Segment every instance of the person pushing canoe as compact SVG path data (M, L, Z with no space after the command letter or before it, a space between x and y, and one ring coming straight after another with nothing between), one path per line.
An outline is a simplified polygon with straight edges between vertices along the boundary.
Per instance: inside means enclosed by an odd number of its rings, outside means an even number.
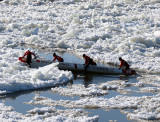
M88 56L84 54L83 55L84 60L85 58L85 62L84 66L85 64L84 68L84 72L86 72L86 71L90 64L91 65L97 65L96 62L92 61L94 60Z
M34 55L35 60L36 58L36 57L35 53L34 53L29 50L27 50L23 56L22 59L26 56L27 56L26 62L29 67L31 67L30 62L31 64L32 55Z
M56 60L58 60L58 62L64 62L63 58L57 55L55 54L57 53L53 53L53 58L54 56L53 62Z
M124 66L125 67L124 71L125 73L128 69L129 71L129 65L125 60L120 57L119 56L120 66L119 64L119 69L120 69Z

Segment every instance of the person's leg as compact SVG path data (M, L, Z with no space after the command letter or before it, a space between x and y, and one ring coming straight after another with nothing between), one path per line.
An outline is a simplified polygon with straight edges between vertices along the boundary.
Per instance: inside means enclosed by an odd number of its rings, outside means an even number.
M84 68L84 74L86 72L90 64L91 63L89 63L85 65Z
M126 66L126 69L129 70L129 66L130 65Z
M31 56L29 56L31 55L27 56L27 60L26 61L27 65L31 68L31 63L30 65L31 61Z
M127 68L124 69L124 71L126 74L129 69L129 65L125 67Z
M30 69L31 67L31 66L30 62L26 62L26 64L27 64Z
M93 60L92 65L96 65L95 66L97 65Z
M89 66L89 64L88 64L83 67L85 68L84 71L86 71Z

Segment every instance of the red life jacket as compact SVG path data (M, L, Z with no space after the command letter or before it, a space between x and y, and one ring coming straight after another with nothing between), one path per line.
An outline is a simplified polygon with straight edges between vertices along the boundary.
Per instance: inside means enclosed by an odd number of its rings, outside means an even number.
M26 51L23 57L24 58L27 54L27 56L32 55L34 55L36 58L36 55L28 50L29 51Z
M121 67L125 66L125 67L129 66L127 62L126 61L122 59L119 67L121 68Z
M91 59L91 58L85 55L84 59L85 57L85 64L88 64L90 59Z
M55 55L53 61L57 60L56 59L60 62L63 61L63 57L62 59L61 57L56 55L56 57Z
M90 63L92 65L96 65L96 64L93 60L93 59L88 56L85 55L84 59L85 57L85 63L86 65Z

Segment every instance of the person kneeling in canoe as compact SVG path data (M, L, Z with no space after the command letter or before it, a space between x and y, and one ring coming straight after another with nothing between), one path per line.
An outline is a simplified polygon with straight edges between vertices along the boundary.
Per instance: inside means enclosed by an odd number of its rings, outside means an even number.
M125 69L123 71L125 74L128 69L129 71L129 65L125 60L120 57L119 56L120 66L119 64L119 69L121 69L124 65Z
M56 53L53 53L53 58L54 56L53 63L57 58L58 62L63 62L64 61L62 57L61 59L61 57L56 55Z
M23 56L22 58L25 58L23 57L27 56L26 62L29 67L31 67L30 63L31 63L32 56L33 54L35 59L36 59L36 55L32 52L29 50L27 50Z
M84 60L85 58L85 62L84 66L85 64L84 69L85 67L84 72L85 72L89 66L90 65L96 65L96 64L93 60L93 59L88 56L84 54L83 55Z

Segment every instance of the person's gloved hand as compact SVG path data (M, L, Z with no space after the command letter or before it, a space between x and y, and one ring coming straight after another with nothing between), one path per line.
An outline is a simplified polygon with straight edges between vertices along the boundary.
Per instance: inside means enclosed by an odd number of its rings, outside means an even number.
M119 70L121 69L120 67Z

